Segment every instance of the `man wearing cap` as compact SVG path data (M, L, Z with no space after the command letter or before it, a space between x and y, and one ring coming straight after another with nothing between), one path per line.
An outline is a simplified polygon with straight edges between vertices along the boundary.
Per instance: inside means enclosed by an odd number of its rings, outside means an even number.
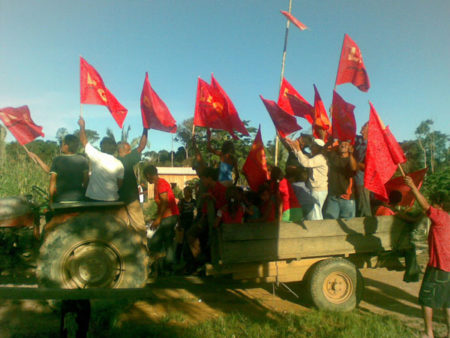
M353 155L353 148L349 141L340 141L336 150L331 150L327 155L329 165L328 180L328 194L326 206L324 212L324 217L327 219L350 218L355 217L355 203L353 191L354 191L354 182L353 178L357 169L357 163Z
M328 191L328 166L327 161L323 153L325 142L319 139L314 139L310 146L312 157L310 158L304 154L302 150L306 146L302 138L295 141L290 140L286 138L286 142L294 152L300 164L304 167L309 169L309 177L307 183L308 186L311 190L311 194L315 201L311 212L306 215L306 219L311 220L323 220L322 210Z

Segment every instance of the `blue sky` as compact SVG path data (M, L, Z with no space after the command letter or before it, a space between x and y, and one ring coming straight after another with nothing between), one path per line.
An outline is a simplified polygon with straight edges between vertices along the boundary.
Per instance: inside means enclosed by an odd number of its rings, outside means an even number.
M264 141L274 138L275 129L258 95L277 100L280 79L281 60L286 20L279 12L288 8L289 0L79 0L75 1L59 0L0 0L0 107L29 105L33 119L43 127L47 139L53 139L59 126L74 131L79 113L79 55L83 57L98 70L108 88L129 111L124 126L131 125L133 136L139 136L142 128L139 101L146 70L153 88L165 102L178 122L193 116L198 76L208 81L212 72L232 99L242 119L250 120L253 127L261 123ZM349 84L338 86L338 91L344 99L356 105L355 114L358 127L369 118L369 99L398 140L414 139L414 130L421 121L432 117L436 129L450 134L450 0L376 0L293 0L292 13L311 29L303 32L290 25L285 76L308 101L313 102L313 82L317 85L326 106L330 105L343 37L347 32L360 47L371 82L371 89L365 94ZM95 129L103 136L108 126L118 135L120 131L105 107L84 104L83 110L88 128ZM153 150L170 149L171 134L151 130L149 139ZM299 124L308 129L307 121L299 119Z

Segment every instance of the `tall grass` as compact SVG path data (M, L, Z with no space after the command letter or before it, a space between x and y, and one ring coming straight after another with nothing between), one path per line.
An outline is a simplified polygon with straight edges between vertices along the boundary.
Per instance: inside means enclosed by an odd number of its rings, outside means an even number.
M47 191L49 179L47 174L36 164L28 157L24 150L19 148L20 149L15 149L6 153L6 160L0 168L0 197L15 196L31 194L33 184Z

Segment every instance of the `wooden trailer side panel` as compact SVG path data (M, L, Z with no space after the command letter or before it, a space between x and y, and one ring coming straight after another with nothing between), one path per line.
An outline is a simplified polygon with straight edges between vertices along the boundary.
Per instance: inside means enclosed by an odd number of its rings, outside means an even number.
M409 226L399 219L391 216L376 217L317 221L305 221L300 224L292 223L282 223L278 226L271 224L223 224L219 230L217 244L218 245L216 262L224 264L247 263L259 263L272 261L309 258L323 256L344 255L356 253L371 253L376 254L383 251L409 247Z

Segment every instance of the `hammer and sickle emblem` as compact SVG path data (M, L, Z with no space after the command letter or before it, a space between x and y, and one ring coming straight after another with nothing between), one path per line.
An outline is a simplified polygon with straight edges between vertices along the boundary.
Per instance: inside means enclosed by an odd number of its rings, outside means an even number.
M223 105L218 102L215 102L212 104L214 109L218 112L221 113L223 110Z
M283 94L286 98L288 93L289 93L288 88L285 88L284 90L284 94Z
M151 108L152 106L152 105L148 97L146 96L144 96L143 101L144 105L147 107Z
M107 97L105 91L103 89L99 88L97 91L101 98L106 104L107 101Z
M351 47L348 56L348 60L351 61L355 62L360 63L362 62L361 57L357 51L356 47Z

